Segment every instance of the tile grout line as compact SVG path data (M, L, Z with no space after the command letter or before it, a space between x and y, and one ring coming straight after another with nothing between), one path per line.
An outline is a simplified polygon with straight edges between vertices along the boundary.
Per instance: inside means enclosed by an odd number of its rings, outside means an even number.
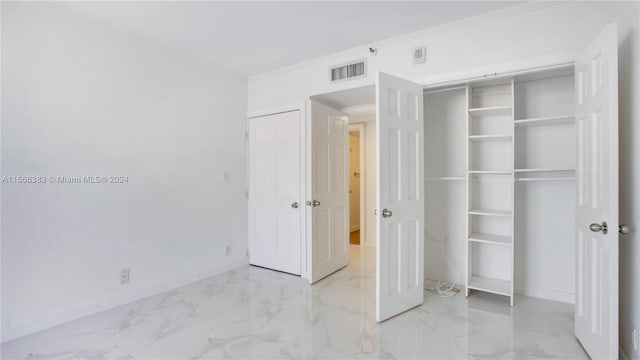
M416 359L420 359L420 356L424 350L431 339L436 329L436 328L440 321L443 315L444 314L439 314L439 315L429 335L424 343L418 352L416 356Z
M105 335L101 335L102 338L113 345L117 348L124 352L125 354L129 355L132 359L136 360L136 356L135 358L129 351L125 349L120 345L113 340L112 340L108 337Z

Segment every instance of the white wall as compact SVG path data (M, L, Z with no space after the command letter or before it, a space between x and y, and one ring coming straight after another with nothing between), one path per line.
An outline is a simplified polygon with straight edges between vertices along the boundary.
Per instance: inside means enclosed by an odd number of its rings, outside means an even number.
M425 229L424 262L425 278L430 280L451 281L457 284L465 284L466 254L468 240L468 233L465 225L467 213L466 181L454 180L434 180L443 177L451 177L465 179L467 171L466 165L467 161L466 146L468 141L467 126L467 97L465 88L451 91L432 93L424 96L424 113L425 119L424 154L425 179L430 179L424 182L425 202Z
M573 61L577 52L611 20L619 25L620 69L621 197L621 221L636 227L640 226L638 211L640 196L636 186L640 183L639 121L640 67L638 32L639 6L637 2L574 2L552 3L543 2L524 5L514 9L499 11L491 15L443 26L416 34L375 44L366 44L362 47L272 72L249 78L248 109L255 110L284 104L297 103L312 95L372 84L377 71L383 71L424 83L431 83L453 78L466 78L474 76ZM639 352L632 352L630 328L640 328L640 266L637 261L640 257L639 235L635 232L621 239L621 316L621 347L628 357L639 358ZM328 66L366 57L368 64L368 76L357 80L328 84ZM411 65L411 49L419 46L427 46L427 63L419 65ZM379 48L376 56L369 55L367 49L370 45Z
M576 51L599 31L608 20L602 3L573 2L561 4L547 3L529 4L513 9L496 11L492 15L449 24L399 38L372 44L268 73L249 78L248 110L257 110L283 104L296 103L311 95L373 84L377 70L417 81L432 82L452 77L467 78L472 75L491 73L508 69L512 66L520 67L529 65L533 67L551 62L569 62L573 60ZM328 66L363 58L367 60L367 76L361 79L330 84L328 80ZM427 46L427 63L412 66L412 49L419 46ZM377 55L369 55L368 46L378 47Z
M2 337L4 341L188 283L246 263L247 236L245 148L246 79L223 75L201 63L115 30L44 11L32 3L2 2L2 175L127 175L128 184L2 184ZM131 268L131 283L119 285L120 269ZM225 246L232 246L231 256L225 256ZM230 174L230 182L223 182L223 172Z
M361 192L361 196L365 196L364 206L365 216L365 228L363 232L361 229L361 245L373 247L376 246L376 219L374 213L376 202L376 164L375 160L376 148L376 131L375 114L369 114L365 115L349 115L349 123L352 124L364 123L364 139L360 139L365 141L365 153L359 156L364 156L365 162L365 169L363 173L365 182L364 195Z

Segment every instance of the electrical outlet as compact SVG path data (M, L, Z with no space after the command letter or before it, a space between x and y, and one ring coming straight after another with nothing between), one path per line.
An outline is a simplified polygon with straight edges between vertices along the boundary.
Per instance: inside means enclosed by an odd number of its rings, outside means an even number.
M637 345L637 330L634 328L632 331L632 343L634 351L636 351L638 350Z
M122 269L120 273L120 283L123 284L128 283L130 280L130 269Z
M226 246L226 256L229 256L231 253L231 246Z

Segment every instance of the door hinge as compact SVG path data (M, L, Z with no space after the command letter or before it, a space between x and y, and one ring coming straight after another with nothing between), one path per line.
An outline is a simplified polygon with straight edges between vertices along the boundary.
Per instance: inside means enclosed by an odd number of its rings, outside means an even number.
M245 196L248 200L249 196L249 190L246 190L245 192Z
M245 131L245 139L247 139L248 141L249 136L249 132L247 131Z

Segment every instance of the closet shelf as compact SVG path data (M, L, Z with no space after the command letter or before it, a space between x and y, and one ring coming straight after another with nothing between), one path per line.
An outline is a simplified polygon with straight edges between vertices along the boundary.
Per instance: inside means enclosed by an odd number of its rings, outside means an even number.
M496 107L491 107L469 108L468 111L472 116L487 116L508 115L512 115L512 106L498 106Z
M528 173L533 172L537 173L546 172L574 172L577 170L574 168L568 168L562 169L558 168L554 169L548 168L525 168L521 169L514 169L514 172L519 173Z
M513 173L510 171L487 171L475 170L471 170L467 172L470 174L486 174L505 175L510 175Z
M472 233L469 237L469 242L474 242L499 245L512 245L511 236L494 235L481 233Z
M575 180L575 177L529 177L527 178L519 178L515 180L519 182L538 181L571 181Z
M512 211L502 210L485 209L479 208L473 208L469 210L469 214L472 215L491 216L504 217L508 217L512 216Z
M575 115L559 115L561 116L540 117L515 120L514 123L516 128L524 127L539 126L549 126L558 125L575 124Z
M506 296L511 296L511 281L490 278L476 275L472 275L470 280L468 286L471 289L483 291Z
M572 168L561 169L555 168L557 169L515 169L514 171L517 175L521 175L530 174L529 177L516 177L516 181L522 182L531 181L558 181L575 180L575 173L576 169ZM545 176L540 176L540 175L548 174Z
M427 177L426 176L425 181L462 181L466 180L466 177Z
M470 141L510 141L512 140L512 136L507 134L497 134L493 135L470 135L469 138Z

